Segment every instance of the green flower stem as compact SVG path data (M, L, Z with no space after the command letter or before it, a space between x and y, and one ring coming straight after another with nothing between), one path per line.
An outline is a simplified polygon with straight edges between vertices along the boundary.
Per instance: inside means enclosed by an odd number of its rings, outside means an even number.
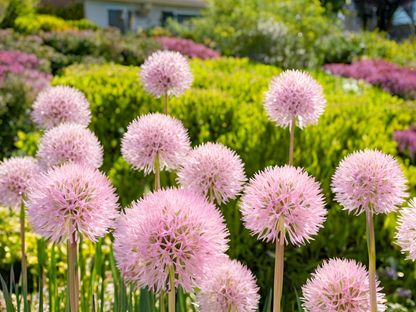
M161 188L160 177L160 166L159 159L159 155L157 152L155 162L155 190L159 190Z
M370 296L370 300L371 312L377 312L377 308L376 285L376 259L375 238L374 229L373 214L371 210L366 210L367 240L369 260L369 276Z
M20 223L21 227L20 231L21 239L22 264L23 287L26 293L26 295L28 290L27 285L27 267L26 263L25 246L25 210L24 199L24 195L22 195L21 203L20 218ZM27 311L28 307L27 306L27 300L23 300L24 302L24 311Z
M165 115L169 114L167 112L167 102L168 96L167 91L165 91L164 96L165 113Z
M290 129L290 141L289 158L289 166L292 166L293 164L293 157L294 143L294 139L295 123L295 119L292 119L292 121Z
M284 217L285 216L281 215L278 221L278 225L280 232L280 237L278 240L276 239L275 267L274 286L274 299L273 312L281 312L281 302L283 286L284 262L284 242L285 232Z
M160 299L159 298L160 302L160 312L165 312L165 290L161 290Z
M172 267L169 267L169 277L170 283L169 281L170 286L170 290L168 295L169 307L169 312L175 312L175 300L176 290L174 282L174 272Z

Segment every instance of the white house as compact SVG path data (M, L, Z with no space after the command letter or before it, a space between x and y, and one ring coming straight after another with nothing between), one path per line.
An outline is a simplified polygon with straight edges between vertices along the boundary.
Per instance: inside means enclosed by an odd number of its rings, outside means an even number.
M199 15L200 10L206 7L206 3L202 0L84 0L84 12L85 18L91 21L100 27L114 26L120 28L123 32L129 30L135 31L139 28L146 28L154 26L163 26L167 18L171 17L181 22L192 17Z

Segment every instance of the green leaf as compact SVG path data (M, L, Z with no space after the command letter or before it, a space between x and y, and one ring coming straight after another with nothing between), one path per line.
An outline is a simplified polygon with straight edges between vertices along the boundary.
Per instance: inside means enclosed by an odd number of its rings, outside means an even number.
M303 309L301 304L300 299L297 292L296 287L294 287L294 289L296 297L297 304L298 310L298 312L303 312Z
M272 289L270 289L268 296L266 298L265 304L263 310L263 312L270 312L271 310L272 293Z
M6 308L7 312L13 312L15 311L14 308L12 301L11 295L8 290L7 286L1 274L0 275L0 280L4 297L5 302L6 304Z

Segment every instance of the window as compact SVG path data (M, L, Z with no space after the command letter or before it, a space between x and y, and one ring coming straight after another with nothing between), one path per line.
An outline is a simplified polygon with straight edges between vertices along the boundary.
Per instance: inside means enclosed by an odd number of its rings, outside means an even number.
M109 11L108 9L109 26L117 27L118 28L124 33L126 29L125 28L125 24L123 10L116 10L110 9Z
M134 28L134 15L132 11L131 10L123 9L108 9L109 26L120 28L121 32L123 33Z
M166 26L167 19L170 18L174 19L174 15L173 12L162 12L162 26Z

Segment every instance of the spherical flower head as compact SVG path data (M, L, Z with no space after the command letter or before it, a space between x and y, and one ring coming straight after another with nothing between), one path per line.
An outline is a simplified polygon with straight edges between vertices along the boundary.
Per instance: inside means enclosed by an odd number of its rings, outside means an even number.
M228 249L227 240L228 232L225 225L223 217L218 209L203 197L189 190L177 189L172 188L150 193L138 202L133 204L132 209L126 209L126 214L121 216L114 234L114 255L119 269L128 282L136 282L136 288L148 287L154 290L167 289L168 274L168 270L173 270L175 277L175 286L181 285L187 292L191 292L193 288L201 278L210 272L224 256L223 253Z
M352 153L343 159L336 170L332 178L332 189L335 194L335 200L342 205L344 209L357 215L365 211L370 211L376 214L383 213L387 214L397 210L397 205L401 205L404 202L403 197L407 197L406 188L406 180L402 169L397 161L391 156L377 150L366 150Z
M329 259L316 269L312 276L302 288L303 296L301 299L304 307L307 312L335 312L342 311L371 312L370 300L369 277L368 273L363 265L353 260ZM376 281L377 301L377 311L382 312L386 310L384 295L380 292L382 288L378 287L380 282Z
M210 191L215 196L219 204L222 202L227 202L230 198L233 199L242 191L246 178L244 170L244 166L239 156L233 151L220 143L214 143L208 142L197 147L188 154L184 161L182 166L178 172L178 181L182 187L193 190L198 193L205 196L210 195Z
M117 196L108 178L98 170L90 166L71 162L50 168L47 172L38 175L36 183L29 188L26 202L30 227L34 231L52 242L59 244L69 239L73 244L79 240L79 235L89 238L93 242L108 233L108 229L114 227L114 221L118 214Z
M34 121L38 126L40 128L50 129L64 122L81 124L86 127L89 123L91 119L90 104L83 93L76 89L68 86L55 86L49 88L43 92L39 93L33 106L32 117Z
M270 120L277 123L280 127L287 127L294 120L301 129L309 124L318 124L318 119L323 113L325 108L326 102L322 87L312 76L307 73L296 70L288 70L273 78L269 86L269 91L265 92L264 106L268 115Z
M157 113L142 116L131 122L122 140L121 147L121 152L125 160L128 161L133 168L137 170L144 170L145 175L155 171L156 156L158 156L158 161L161 169L177 169L182 160L190 150L190 142L188 134L181 121L171 116Z
M12 157L0 163L0 205L10 207L17 207L21 202L22 197L28 187L36 181L36 176L41 170L36 159L32 157Z
M400 210L400 216L398 220L397 231L396 235L397 243L401 248L403 253L408 253L406 260L410 259L414 261L416 260L416 198L412 198L414 199L409 201L409 208L404 208Z
M252 273L248 268L237 261L226 258L217 268L214 273L208 276L201 282L200 291L197 295L197 303L200 307L200 312L227 312L231 311L240 312L253 312L257 311L260 298L258 293L259 288L256 284L256 280Z
M294 245L298 246L310 240L312 236L317 234L326 218L327 212L325 208L324 198L320 185L313 177L309 177L307 173L302 169L286 165L283 168L278 166L266 168L265 171L257 174L251 179L246 187L241 200L240 208L243 216L243 220L245 227L252 231L252 235L258 234L260 239L274 242L276 239L281 245L285 242L279 241L281 225L279 219L283 214L285 228L289 236L290 242Z
M103 149L98 139L91 130L87 129L80 125L64 123L47 131L39 141L38 145L39 149L37 155L40 159L41 166L46 169L54 165L63 163L69 161L86 164L95 168L99 168L102 164L103 160Z
M185 57L178 52L166 51L158 51L150 55L141 67L141 71L139 76L146 91L158 98L166 92L169 96L173 95L177 97L191 87L193 80L193 78L188 61Z

